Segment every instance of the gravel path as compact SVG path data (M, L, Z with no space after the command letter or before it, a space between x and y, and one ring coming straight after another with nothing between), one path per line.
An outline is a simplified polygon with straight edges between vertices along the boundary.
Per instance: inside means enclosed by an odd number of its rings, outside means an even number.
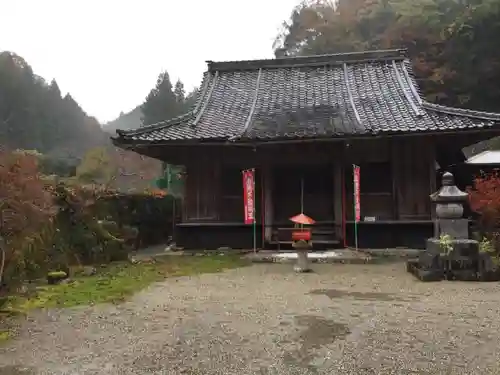
M293 274L290 265L270 264L232 270L224 273L172 279L159 283L140 293L128 302L118 306L103 305L83 308L37 312L23 324L19 337L0 348L0 375L37 374L230 374L236 375L259 374L500 374L500 285L496 283L468 283L458 282L420 283L404 272L404 264L382 265L346 265L316 264L314 274Z

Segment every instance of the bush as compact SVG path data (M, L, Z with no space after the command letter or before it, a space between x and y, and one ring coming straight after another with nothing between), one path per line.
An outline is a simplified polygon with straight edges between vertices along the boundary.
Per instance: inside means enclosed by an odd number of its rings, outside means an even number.
M0 149L0 236L2 240L0 244L0 285L6 287L27 277L33 277L45 265L46 255L43 251L44 241L52 229L52 220L56 212L50 193L46 190L45 183L38 171L38 158L34 155L8 152Z
M175 223L179 222L181 211L181 199L170 196L165 197L146 194L117 194L113 195L106 195L97 200L94 208L99 215L107 220L115 221L120 228L125 227L134 228L137 232L137 243L134 245L143 247L167 242L169 237L173 235L173 228Z
M77 263L85 264L102 263L125 259L131 249L128 243L135 242L135 237L130 241L129 237L135 232L129 228L119 225L111 220L102 220L110 216L108 211L99 202L103 197L115 195L110 191L84 188L80 186L68 186L60 182L54 189L55 200L59 209L56 219L57 233L52 244L52 259L58 259L66 264Z
M472 187L468 189L470 203L470 207L474 212L478 214L477 220L478 238L482 241L483 247L487 244L493 248L487 251L492 257L497 258L500 254L500 175L496 172L484 174L476 178Z
M2 223L0 227L0 294L27 279L33 279L46 276L47 270L63 270L74 264L94 264L126 259L130 251L141 245L163 242L172 234L173 222L179 215L181 211L179 202L177 205L176 218L173 217L174 198L142 194L126 195L96 186L85 187L80 185L72 185L70 180L58 183L58 178L50 179L40 173L39 168L40 156L35 152L10 152L0 150L0 219Z
M471 210L479 214L479 223L481 230L491 233L497 231L500 225L500 177L497 172L492 172L476 178L474 181L473 187L468 189Z

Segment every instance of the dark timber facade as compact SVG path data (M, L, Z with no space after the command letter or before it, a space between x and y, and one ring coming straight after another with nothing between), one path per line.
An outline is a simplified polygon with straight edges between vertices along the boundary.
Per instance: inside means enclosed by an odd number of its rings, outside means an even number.
M300 212L301 189L303 193L304 213L318 221L313 230L313 242L327 246L353 244L353 197L352 164L361 166L361 222L358 227L361 247L423 246L425 239L432 234L432 219L429 195L436 190L436 170L464 161L462 147L499 134L500 115L441 106L426 102L421 94L403 50L359 53L234 62L209 62L194 108L187 114L164 122L128 131L117 131L116 145L174 164L186 166L186 177L183 219L177 230L177 243L187 248L215 248L219 247L248 248L252 247L252 227L243 224L242 169L256 169L256 201L259 247L271 245L281 240L279 229L290 225L288 218Z

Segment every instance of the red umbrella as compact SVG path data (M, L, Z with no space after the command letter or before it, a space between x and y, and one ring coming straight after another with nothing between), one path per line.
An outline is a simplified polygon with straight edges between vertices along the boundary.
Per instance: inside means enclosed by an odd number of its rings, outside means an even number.
M315 223L315 220L302 213L300 214L299 214L290 218L291 221L297 224L306 225L310 225Z

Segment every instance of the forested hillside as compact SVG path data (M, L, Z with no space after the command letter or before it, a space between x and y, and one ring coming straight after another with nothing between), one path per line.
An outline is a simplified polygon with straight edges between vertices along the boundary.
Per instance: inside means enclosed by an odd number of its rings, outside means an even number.
M274 47L277 56L287 56L397 48L406 48L414 64L415 71L426 96L430 101L442 104L494 111L500 111L500 50L496 36L500 35L500 0L339 0L337 7L329 0L305 1L294 10L289 21L284 23L282 32L278 35Z
M108 133L114 135L117 129L125 129L125 130L137 128L138 126L142 124L142 117L143 117L141 109L139 105L131 111L126 113L120 113L119 117L114 120L107 123L103 125L103 130Z
M115 120L102 127L94 117L89 116L69 94L62 95L55 80L49 83L35 74L29 64L21 57L11 52L1 52L0 57L0 145L7 150L28 150L37 156L43 173L74 179L84 184L104 184L110 187L127 191L154 188L157 179L162 177L163 168L160 161L144 157L132 152L118 149L111 144L110 136L115 134L116 129L131 129L139 126L169 119L186 111L193 103L194 93L186 95L182 82L178 81L172 86L168 73L163 71L159 76L157 83L142 103L129 113L122 114Z
M87 115L69 93L62 96L56 81L48 83L41 77L37 76L29 65L22 57L10 52L0 52L0 144L5 147L13 149L35 149L44 154L67 158L80 158L88 149L101 145L108 140L96 119Z

